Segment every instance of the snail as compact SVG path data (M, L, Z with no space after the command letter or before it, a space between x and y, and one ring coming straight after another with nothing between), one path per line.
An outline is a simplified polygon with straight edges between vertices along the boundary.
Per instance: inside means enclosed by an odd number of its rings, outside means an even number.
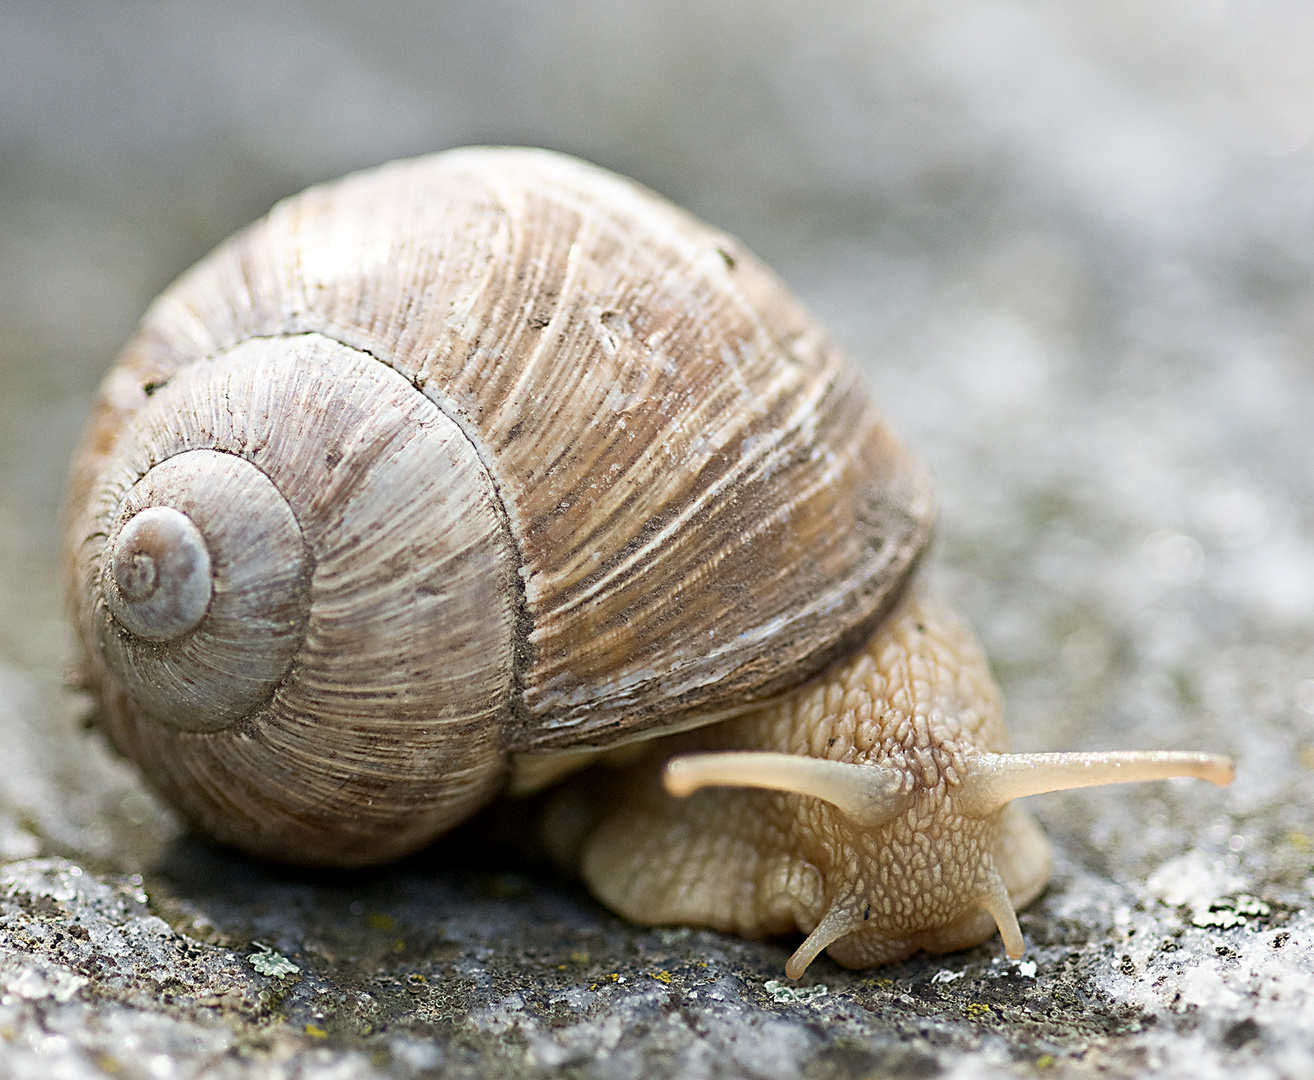
M265 860L348 867L384 862L420 848L506 790L529 794L601 758L612 766L577 775L549 807L544 827L604 903L639 923L688 922L754 935L805 933L786 971L796 978L823 949L849 967L968 947L999 931L1010 957L1024 951L1016 914L1048 881L1048 846L1014 798L1048 790L1182 775L1229 783L1232 763L1208 753L1008 754L998 692L972 635L914 574L932 530L932 493L924 472L880 419L834 342L741 244L622 177L550 151L469 148L396 163L306 190L221 246L157 298L104 382L69 478L65 536L70 605L99 728L192 824Z

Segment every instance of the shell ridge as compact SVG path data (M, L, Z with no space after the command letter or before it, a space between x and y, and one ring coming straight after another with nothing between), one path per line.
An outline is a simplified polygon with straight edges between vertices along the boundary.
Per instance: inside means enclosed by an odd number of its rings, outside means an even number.
M722 473L712 484L700 487L696 499L686 503L656 531L636 535L624 560L614 562L584 589L571 590L566 601L553 606L553 613L560 614L575 610L593 601L598 594L624 577L630 577L674 536L685 530L695 518L704 517L709 504L716 502L733 484L768 479L774 464L778 463L781 449L786 440L800 440L804 446L809 443L807 420L819 402L830 390L829 384L819 385L815 395L800 396L792 415L783 425L772 427L770 436L758 439L736 464ZM751 528L759 532L765 525L788 515L797 500L780 505L770 517L760 520ZM832 467L806 490L817 490L829 483L838 470ZM700 574L707 571L709 565L702 563L692 569Z

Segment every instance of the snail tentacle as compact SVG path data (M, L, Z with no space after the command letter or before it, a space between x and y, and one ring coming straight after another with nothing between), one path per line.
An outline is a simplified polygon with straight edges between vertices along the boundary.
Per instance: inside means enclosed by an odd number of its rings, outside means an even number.
M1025 953L1025 943L1019 926L1013 901L1005 881L991 859L977 901L994 920L1003 942L1006 955L1011 959L1020 959Z
M809 965L823 950L860 927L864 921L863 906L855 897L845 896L836 900L822 919L788 960L785 967L787 977L794 980L801 978Z
M1053 791L1182 777L1204 779L1217 786L1228 786L1235 777L1235 765L1225 755L1197 752L1148 751L1144 752L1096 752L1009 754L980 753L973 757L958 798L962 813L980 818L989 816L1014 799Z
M672 795L681 799L706 786L731 786L781 791L816 797L836 807L858 827L876 828L910 807L913 795L910 775L900 769L847 763L776 752L728 752L682 755L668 762L663 777L665 788Z

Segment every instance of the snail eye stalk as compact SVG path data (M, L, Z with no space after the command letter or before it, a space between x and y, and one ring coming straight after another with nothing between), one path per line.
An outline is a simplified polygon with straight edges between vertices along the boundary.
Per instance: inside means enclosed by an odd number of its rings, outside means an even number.
M1235 765L1224 755L1198 752L1149 751L1145 752L1094 752L1015 754L978 754L972 761L969 774L964 780L959 798L962 811L972 817L986 817L1016 798L1053 791L1182 777L1204 779L1217 786L1227 786L1235 779Z
M768 789L816 797L831 804L859 827L876 828L909 807L912 799L912 778L901 770L826 760L776 752L720 752L680 756L668 762L663 778L667 792L682 799L702 787L723 786Z

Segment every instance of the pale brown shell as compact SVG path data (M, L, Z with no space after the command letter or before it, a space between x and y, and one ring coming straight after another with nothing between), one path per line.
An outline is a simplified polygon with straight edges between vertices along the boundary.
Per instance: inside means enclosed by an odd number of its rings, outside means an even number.
M67 542L73 610L108 734L186 814L222 839L275 858L344 864L379 861L416 847L490 797L504 780L506 754L606 745L735 711L798 683L865 636L898 597L928 538L932 506L925 479L880 421L835 345L769 272L736 242L632 183L564 156L533 150L469 149L398 163L306 191L222 246L158 298L106 381L71 477ZM127 629L107 549L121 550L124 525L147 505L171 505L198 526L214 566L213 598L192 600L201 622L172 640L139 639Z

